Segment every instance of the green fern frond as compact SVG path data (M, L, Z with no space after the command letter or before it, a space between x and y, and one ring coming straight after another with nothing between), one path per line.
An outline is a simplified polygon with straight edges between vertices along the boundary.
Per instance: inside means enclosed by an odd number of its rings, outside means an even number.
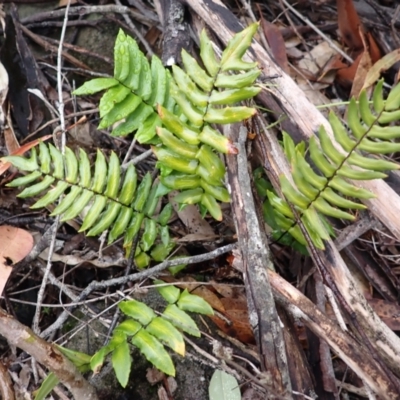
M71 149L67 147L64 155L52 145L40 142L38 156L35 148L32 149L30 158L19 156L9 156L4 158L19 169L30 173L9 183L9 187L26 187L18 196L24 199L45 194L30 207L34 209L46 207L60 201L50 215L54 216L61 215L61 220L66 221L76 217L86 210L80 231L86 231L87 236L96 236L109 229L108 242L112 242L124 235L124 245L127 249L144 224L144 229L136 254L138 264L142 267L148 265L150 258L147 252L152 251L159 258L161 253L166 256L173 247L173 243L170 239L167 225L172 213L172 205L167 205L157 218L153 215L160 197L158 189L160 183L154 183L148 172L138 186L136 168L130 164L123 177L118 156L112 151L108 161L102 152L98 149L93 171L87 153L80 149L78 158ZM161 237L161 243L156 244L157 237Z
M183 190L174 200L184 204L199 204L204 212L208 211L215 219L222 220L222 214L219 202L230 202L230 196L223 183L225 172L225 166L216 152L228 154L236 154L237 150L229 140L210 125L213 124L226 124L243 121L256 113L255 108L233 105L239 102L253 98L261 89L253 85L260 72L255 62L250 63L242 60L259 25L254 24L234 36L223 53L221 59L217 59L211 42L203 30L200 39L200 56L205 68L201 67L195 59L184 50L182 52L183 69L177 66L172 67L173 78L170 83L171 96L176 102L183 115L179 116L161 105L157 109L164 128L157 128L157 133L163 146L153 147L162 173L161 181L167 188Z
M172 111L175 104L169 93L169 85L170 75L168 70L164 68L161 61L157 56L153 56L150 63L140 50L135 40L120 30L117 37L114 50L114 78L98 78L87 82L75 91L75 95L87 95L106 90L100 101L99 107L101 120L99 129L107 128L118 122L122 122L111 131L114 136L125 136L135 131L135 138L141 143L151 143L155 135L157 126L161 125L160 119L155 110L157 105L163 105Z
M373 198L374 194L346 181L346 179L359 180L368 180L385 178L386 174L381 171L400 169L398 164L382 159L365 156L363 152L375 154L386 154L400 151L400 143L391 141L400 137L400 126L388 125L399 120L400 94L400 84L392 89L385 101L383 94L383 81L379 81L374 91L372 105L370 105L365 90L361 93L359 102L351 98L348 110L347 129L333 112L328 116L335 138L341 149L334 147L322 125L319 131L320 145L313 136L309 143L309 155L319 173L315 172L306 159L302 149L303 144L295 146L291 138L284 132L284 144L285 152L290 162L294 186L285 176L280 177L282 191L287 201L280 199L273 191L268 191L268 200L274 209L276 220L281 229L286 230L302 244L306 244L306 240L296 222L296 218L287 202L291 203L302 221L315 246L324 249L323 241L329 237L325 216L351 220L356 219L348 210L366 209L363 204L348 199L343 196L352 197L359 200Z
M118 380L124 388L127 384L132 361L129 350L128 341L138 348L142 353L155 367L169 375L175 376L175 368L171 358L164 346L165 345L181 356L185 356L185 344L181 330L199 338L200 332L195 322L186 311L195 312L208 315L213 315L213 309L205 300L198 296L190 294L187 290L182 291L173 286L164 286L164 281L156 280L155 284L159 292L168 304L161 316L157 316L153 309L138 300L128 300L120 303L119 308L127 318L115 328L110 342L95 353L90 360L90 368L97 373L104 363L105 358L108 354L112 353L112 364ZM121 349L126 350L124 354Z

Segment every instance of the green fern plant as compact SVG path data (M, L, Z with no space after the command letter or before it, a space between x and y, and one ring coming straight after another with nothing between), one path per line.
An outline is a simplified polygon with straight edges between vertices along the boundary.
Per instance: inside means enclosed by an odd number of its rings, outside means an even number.
M135 346L154 366L168 375L175 376L175 368L173 362L164 345L168 347L181 356L185 356L185 343L181 331L199 338L201 334L196 323L186 311L209 315L213 315L213 310L209 304L199 296L190 294L187 290L182 291L174 286L166 286L162 280L155 280L156 288L168 304L163 313L158 316L152 309L142 302L135 300L122 301L119 305L120 310L128 317L116 327L108 344L99 349L93 356L59 346L60 351L72 361L82 373L90 371L98 374L107 356L111 353L111 362L117 378L122 387L126 387L130 374L132 361L130 345ZM44 399L59 382L58 378L51 372L41 386L34 400Z
M137 265L146 266L150 261L149 250L153 259L160 261L168 255L174 245L169 236L167 224L172 212L171 205L167 205L156 220L153 215L160 196L174 189L183 190L173 200L185 204L200 204L204 212L209 211L214 218L221 220L222 214L218 201L230 202L230 196L223 183L226 168L217 153L237 153L236 149L229 140L212 127L212 123L222 124L241 121L255 114L255 108L230 105L251 98L261 90L253 85L260 72L256 63L245 62L241 59L249 46L259 24L254 24L233 37L218 62L208 36L202 31L200 55L205 66L205 70L186 51L181 52L185 71L174 65L172 77L157 57L153 57L150 64L133 39L120 31L116 40L114 77L94 79L86 83L74 93L81 95L106 90L100 101L101 129L119 122L112 132L115 136L136 132L136 138L143 143L162 143L153 147L161 172L160 183L153 184L150 174L146 174L139 186L134 166L128 167L123 182L119 160L115 153L111 153L108 163L103 153L98 150L92 178L89 157L82 149L78 158L68 146L63 154L53 146L40 143L38 156L34 148L31 157L12 156L4 158L20 169L30 173L9 183L10 187L27 186L19 196L24 198L33 197L47 191L32 207L37 208L47 207L60 200L52 215L62 215L61 221L73 219L89 206L89 210L84 218L80 231L86 231L88 236L101 234L109 228L108 242L112 242L124 234L124 246L128 248L144 224L144 232L135 255ZM162 243L154 245L159 234Z
M283 230L289 232L296 240L305 245L306 241L291 207L290 202L300 218L312 241L317 248L324 249L324 242L333 232L325 217L326 216L354 221L355 216L348 211L366 209L365 205L347 198L351 197L359 200L373 198L375 195L346 181L346 179L359 180L366 180L386 178L384 171L400 168L398 164L379 158L367 156L363 153L382 154L392 153L400 151L400 143L391 141L400 137L400 126L389 125L400 119L400 83L393 88L385 100L383 93L383 81L379 81L374 90L371 106L365 90L361 92L358 103L353 97L348 106L347 128L332 111L328 117L337 143L341 146L340 150L333 146L323 126L319 130L319 144L314 136L309 141L309 156L319 173L315 171L307 160L304 142L295 146L291 138L285 132L283 137L284 149L291 166L293 184L284 176L280 177L281 189L286 200L276 195L273 191L267 190L268 201L274 210L273 216L277 225Z
M160 370L169 375L175 376L175 369L171 358L165 349L163 343L180 355L185 356L185 345L181 331L200 338L200 332L195 322L186 311L210 315L214 314L211 306L199 296L193 295L186 290L182 291L174 286L155 286L168 304L163 313L159 316L149 307L143 303L135 300L124 301L119 304L119 308L128 318L116 327L109 343L93 355L90 362L92 371L98 371L104 363L105 356L112 354L111 360L118 380L124 388L127 384L130 371L131 359L128 341L140 350L147 360ZM163 285L163 281L157 280L155 285Z
M29 173L8 183L9 187L26 187L17 197L25 198L36 197L45 194L30 207L34 209L50 206L61 199L50 215L54 216L61 215L61 221L68 221L78 216L87 208L80 231L85 231L87 236L98 235L109 229L108 242L111 243L124 235L124 247L129 248L143 225L144 230L136 250L135 259L137 266L141 268L147 266L152 258L158 261L163 261L175 245L169 236L168 223L172 213L172 204L167 204L158 216L153 216L160 197L158 189L160 183L153 183L150 173L147 173L139 184L135 166L129 165L122 180L122 173L118 156L112 151L108 163L102 151L98 150L93 173L87 153L80 148L78 159L73 151L67 147L64 155L52 145L40 142L38 155L34 147L29 158L18 156L9 156L4 158L21 170ZM158 237L162 240L155 244Z
M259 93L260 88L252 86L260 73L256 63L246 62L242 59L259 24L254 24L233 37L219 61L205 32L201 34L201 57L205 70L186 51L182 53L184 69L174 66L172 76L157 57L153 57L150 64L139 49L135 41L120 31L116 40L114 77L93 79L74 92L79 96L106 90L100 101L100 129L113 127L112 135L123 136L133 133L140 143L151 143L161 171L160 182L155 184L148 172L138 185L136 169L132 165L123 173L118 157L112 152L107 160L104 154L98 149L93 171L88 155L80 148L79 157L67 146L64 154L52 145L39 144L39 153L33 148L30 157L12 156L3 158L27 174L10 182L9 187L26 187L18 196L24 198L40 197L31 208L51 207L58 202L50 215L60 215L63 222L82 215L83 221L80 231L85 231L88 236L100 234L109 229L108 243L124 235L124 246L129 249L135 236L143 229L135 257L138 267L147 266L151 259L163 261L175 245L168 232L168 224L172 211L172 204L167 204L158 216L153 215L160 197L174 189L183 190L174 199L183 204L199 204L203 212L209 211L215 219L223 219L218 201L230 202L229 194L223 184L225 166L217 153L236 154L238 149L212 125L239 122L251 117L257 111L253 108L233 105L238 102L249 99ZM184 344L180 330L196 336L201 335L195 323L185 311L212 314L212 308L202 299L173 287L164 288L160 287L159 291L169 304L160 318L143 303L133 300L121 303L120 309L128 318L115 329L110 343L98 351L93 357L66 349L61 350L84 371L90 369L97 372L110 352L117 378L123 386L127 385L131 361L128 340L140 350L156 367L170 375L175 375L174 366L161 341L180 354L184 355ZM44 397L57 382L51 374L39 396Z

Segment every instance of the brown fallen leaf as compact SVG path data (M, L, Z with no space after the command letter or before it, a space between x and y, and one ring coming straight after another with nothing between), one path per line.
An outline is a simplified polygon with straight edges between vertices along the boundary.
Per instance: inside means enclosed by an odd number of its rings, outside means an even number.
M280 66L282 70L289 74L289 67L285 43L284 39L280 30L277 26L263 18L261 20L261 25L267 41L270 47L271 52L276 63ZM260 15L264 15L261 12Z
M22 229L6 225L0 226L0 294L2 294L5 286L10 274L11 274L13 265L20 261L28 255L32 249L34 243L32 235L28 232Z
M191 291L191 293L203 298L205 300L212 306L212 308L222 313L226 312L225 311L223 304L216 294L214 293L205 286L200 286L195 289Z
M370 32L366 32L360 20L352 0L337 0L338 22L340 34L343 41L349 48L351 57L355 60L352 64L338 71L337 80L343 86L352 86L351 96L357 97L363 86L363 80L368 71L373 63L377 62L382 56L382 54L375 40Z
M223 319L216 315L210 316L209 317L217 326L221 331L230 336L235 338L243 343L248 344L255 344L255 340L254 335L251 329L251 327L248 321L232 320L228 322L224 319Z
M337 0L337 6L338 22L339 30L342 39L345 44L352 50L363 50L363 44L362 39L360 34L361 22L352 0Z
M371 57L368 51L363 51L358 63L357 69L354 78L350 95L350 98L354 97L358 98L362 89L367 75L372 65Z
M217 295L205 286L200 283L196 284L196 280L191 277L187 277L177 280L173 277L166 276L162 278L165 282L173 283L178 287L182 289L187 289L191 293L203 298L205 300L210 304L212 308L222 313L226 312L225 311L224 307Z

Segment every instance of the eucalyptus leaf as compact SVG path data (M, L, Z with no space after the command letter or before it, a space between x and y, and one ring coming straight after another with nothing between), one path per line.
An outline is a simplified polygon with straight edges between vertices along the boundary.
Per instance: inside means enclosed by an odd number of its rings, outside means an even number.
M209 387L209 400L241 400L241 396L240 387L236 379L231 375L221 370L216 370L213 375L210 382Z

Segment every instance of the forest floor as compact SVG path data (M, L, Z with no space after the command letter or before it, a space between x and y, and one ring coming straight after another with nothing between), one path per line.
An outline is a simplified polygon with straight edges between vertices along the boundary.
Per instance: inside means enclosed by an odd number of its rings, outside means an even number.
M175 379L158 372L136 349L133 353L132 371L126 389L119 387L108 358L100 371L83 375L97 390L98 398L200 400L209 398L208 389L214 371L220 368L237 378L243 399L340 399L383 398L400 398L400 347L397 334L400 329L400 213L400 180L396 170L388 174L384 188L375 192L381 203L371 203L370 210L354 211L355 221L332 221L335 236L324 251L277 238L268 222L265 182L274 180L271 172L280 159L264 159L265 142L258 144L259 122L248 123L247 160L242 168L251 169L254 204L241 210L236 198L222 205L222 222L201 214L197 206L180 207L176 204L169 224L177 255L186 258L187 267L171 275L166 266L161 273L155 273L156 260L140 272L119 241L108 245L105 237L90 237L79 231L82 221L79 217L59 224L51 212L54 208L30 209L35 200L16 197L20 189L5 186L18 174L17 170L0 161L0 307L23 325L5 329L4 314L0 314L0 390L3 399L31 399L49 372L49 361L18 347L17 338L25 326L31 328L35 336L90 356L107 343L117 323L122 320L117 304L134 297L160 312L165 304L154 288L155 277L202 297L214 308L215 316L194 318L204 335L199 339L186 338L186 357L172 356L177 370ZM111 128L99 129L99 103L102 93L89 96L73 96L73 91L92 78L114 76L114 43L120 29L135 39L146 56L157 55L167 67L180 62L180 48L198 55L199 33L204 26L218 48L230 39L224 29L240 22L244 27L255 21L261 22L255 37L265 55L255 54L268 81L254 103L262 120L268 124L268 134L281 141L286 130L296 143L313 135L332 111L345 120L350 97L358 98L363 88L370 88L382 75L387 91L400 80L400 8L395 0L319 0L250 2L245 0L223 1L228 11L205 1L176 2L135 0L71 1L66 21L66 0L5 4L0 15L3 35L0 53L0 96L1 116L0 156L26 153L42 139L59 145L62 123L65 127L67 144L77 155L82 148L93 161L97 150L116 153L122 164L134 158L139 177L156 170L156 160L148 145L141 145L130 136L111 136ZM250 207L258 217L257 232L266 250L252 255L269 258L263 265L275 269L258 286L251 276L251 257L244 251L255 252L246 214ZM276 303L267 317L258 291L273 293ZM64 385L58 385L50 396L56 399L73 398ZM265 350L273 342L279 347L274 335L285 343L287 351L272 360L279 350ZM226 158L229 187L234 187L233 159ZM396 162L399 154L393 151L384 158ZM273 326L275 312L280 328ZM370 379L382 386L378 392ZM159 201L166 204L173 196ZM66 36L60 41L63 26Z

